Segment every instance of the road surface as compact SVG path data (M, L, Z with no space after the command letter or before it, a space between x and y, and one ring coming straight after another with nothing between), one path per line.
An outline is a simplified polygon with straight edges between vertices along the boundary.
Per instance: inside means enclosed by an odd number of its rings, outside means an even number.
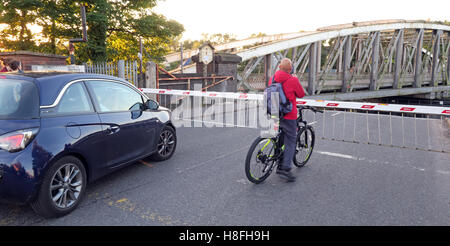
M450 154L364 144L359 144L318 139L311 160L304 168L292 170L297 177L297 182L287 183L274 173L263 184L255 185L247 180L244 171L244 162L249 146L259 134L258 129L238 128L178 128L179 141L175 155L170 160L163 162L153 162L146 160L127 167L91 184L88 188L86 197L74 212L64 217L55 219L45 219L35 214L29 206L0 205L0 225L155 225L160 226L187 225L359 225L450 225Z

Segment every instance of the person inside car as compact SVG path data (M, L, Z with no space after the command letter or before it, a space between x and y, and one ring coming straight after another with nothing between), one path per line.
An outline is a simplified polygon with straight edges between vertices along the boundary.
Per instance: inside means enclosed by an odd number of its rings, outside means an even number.
M9 64L11 60L12 59L7 58L5 59L1 58L3 59L0 59L0 63L1 67L0 68L0 72L9 72L10 70Z
M21 65L19 61L14 60L12 61L11 61L9 65L10 69L10 72L14 72L23 73L23 71L21 69Z

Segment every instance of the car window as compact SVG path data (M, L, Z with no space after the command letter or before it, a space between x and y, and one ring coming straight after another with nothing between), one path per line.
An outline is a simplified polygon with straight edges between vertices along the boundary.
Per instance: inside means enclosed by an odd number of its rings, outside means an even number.
M65 92L60 101L55 111L59 114L79 113L94 112L92 107L87 93L82 83L75 83L70 86Z
M9 119L26 119L35 118L39 117L39 95L37 87L31 82L18 80L4 79L0 79L0 120Z
M131 88L125 85L118 83L106 81L88 81L87 83L96 101L97 107L99 112L111 112L126 111L135 110L140 108L138 105L143 103L143 100L140 94Z

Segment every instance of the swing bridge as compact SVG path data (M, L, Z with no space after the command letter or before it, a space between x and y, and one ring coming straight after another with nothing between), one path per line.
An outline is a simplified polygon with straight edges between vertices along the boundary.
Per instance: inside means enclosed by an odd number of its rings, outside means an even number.
M298 76L309 98L341 100L358 100L372 98L425 94L432 98L438 98L447 97L450 90L450 66L448 66L450 41L450 26L443 23L422 21L392 20L357 22L320 28L314 31L265 36L236 41L216 46L216 51L225 51L233 53L242 58L238 75L239 86L240 90L257 92L264 89L268 80L276 71L281 60L286 57L293 61L294 73ZM166 57L168 63L182 59L179 52ZM185 58L195 55L197 51L188 50L183 53ZM185 70L189 69L188 65Z

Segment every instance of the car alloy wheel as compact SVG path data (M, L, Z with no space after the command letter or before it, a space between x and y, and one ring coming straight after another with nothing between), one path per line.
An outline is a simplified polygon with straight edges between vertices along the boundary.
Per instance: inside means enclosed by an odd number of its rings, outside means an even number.
M87 182L87 176L84 163L74 156L65 156L50 164L50 166L44 175L43 180L36 198L31 201L30 204L34 211L47 218L51 218L63 216L74 210L80 203L86 190Z
M173 151L175 146L175 137L173 132L167 129L166 129L161 132L157 148L158 148L158 152L162 157L166 157L170 155Z
M64 209L71 207L78 199L80 195L83 184L83 180L81 171L76 165L71 163L67 163L59 168L53 176L50 187L50 192L52 200L54 204L57 208Z

